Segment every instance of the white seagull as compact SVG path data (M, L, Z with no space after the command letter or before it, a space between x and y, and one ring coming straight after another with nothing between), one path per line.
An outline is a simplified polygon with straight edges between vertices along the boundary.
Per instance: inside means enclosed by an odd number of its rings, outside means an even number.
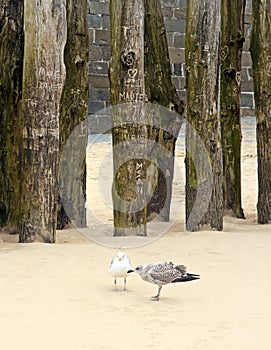
M109 269L109 273L114 277L114 280L115 290L117 290L117 278L123 278L124 280L124 286L123 290L126 290L126 279L130 272L134 272L130 264L130 262L128 258L124 252L118 252L116 256L112 259Z
M139 265L135 267L134 272L137 272L143 280L154 284L158 285L158 294L152 297L151 296L151 300L158 301L159 299L160 293L163 285L171 283L184 282L195 280L201 277L197 274L187 273L185 265L174 265L173 262L159 262L146 265Z

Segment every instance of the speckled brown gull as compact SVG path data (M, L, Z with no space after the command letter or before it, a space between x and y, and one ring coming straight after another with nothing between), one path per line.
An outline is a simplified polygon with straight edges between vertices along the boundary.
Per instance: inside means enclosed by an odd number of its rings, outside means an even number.
M195 280L201 277L197 274L187 273L185 265L176 265L172 262L159 262L146 265L139 265L135 267L134 272L138 273L143 280L154 284L158 285L158 294L154 296L150 299L155 301L159 300L160 293L163 285L171 283L184 282Z

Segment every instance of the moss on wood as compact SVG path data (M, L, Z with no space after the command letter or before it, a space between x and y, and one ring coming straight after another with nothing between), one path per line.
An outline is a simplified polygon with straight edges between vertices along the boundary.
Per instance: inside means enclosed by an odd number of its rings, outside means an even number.
M122 213L118 210L114 210L115 235L126 234L131 227L131 232L139 234L146 234L146 223L154 215L158 215L164 220L169 220L169 213L174 163L173 158L176 140L182 121L181 117L175 113L173 117L168 111L174 111L183 114L183 105L178 97L173 84L165 31L160 1L156 0L147 1L140 1L140 5L134 2L111 1L111 57L110 68L111 104L120 106L113 115L113 139L115 168L119 158L116 146L128 140L141 138L154 141L161 145L160 152L151 163L143 160L139 162L136 160L128 162L117 175L115 186L119 195L124 193L127 202L136 197L134 192L136 187L135 178L137 163L142 165L142 179L148 178L147 173L151 174L152 196L150 200L142 199L144 203L149 203L137 213L129 214L128 204L122 208ZM135 86L134 81L141 82L137 85L136 96L141 96L139 100L133 102L141 102L144 112L129 123L129 115L133 115L133 105L129 114L129 105L127 113L121 109L121 104L125 102L131 102L131 92ZM124 83L128 81L129 69L131 73L136 71L139 73L134 76L132 86ZM125 67L133 52L135 52L136 62L133 66ZM141 32L132 33L135 28L135 23L140 23ZM146 102L157 104L157 114ZM131 37L137 41L137 48L133 47L129 41ZM150 150L146 147L144 156L148 155ZM161 107L161 106L165 107L161 117ZM140 6L140 13L136 7ZM154 123L155 118L159 120ZM155 164L155 171L152 165Z
M72 172L68 172L66 175L62 174L60 187L65 188L65 192L60 195L67 205L72 206L68 217L61 203L58 215L58 229L64 228L71 220L79 227L84 227L86 223L85 203L86 197L86 165L85 156L88 132L87 127L88 103L88 63L89 45L87 15L87 0L81 1L79 5L77 0L67 0L66 6L67 30L67 42L65 47L64 58L66 69L66 79L61 98L60 117L60 158L66 142L73 132L74 145L69 156L69 160L70 171L76 167L77 174L75 178L71 176ZM85 159L81 165L76 161L79 159ZM81 127L79 131L75 129L81 122Z
M65 9L62 2L58 3L39 3L33 0L25 0L24 17L25 39L23 77L22 118L23 124L22 171L21 218L19 237L20 242L29 242L33 241L54 242L56 234L57 199L58 195L57 186L59 147L59 110L61 94L65 77L64 59L63 54L66 37Z
M203 0L205 1L189 1L187 9L186 46L187 90L187 120L189 124L186 129L186 143L187 147L186 160L186 226L189 231L197 230L201 227L207 227L221 231L223 227L223 203L222 180L222 159L219 103L220 78L219 69L219 58L220 48L219 44L220 22L220 1ZM212 181L208 183L210 175L207 162L203 160L204 151L201 144L197 140L198 135L201 139L210 161L212 173L211 172ZM194 210L198 193L201 193L200 198L202 205ZM202 209L207 201L208 207Z
M231 211L237 218L244 218L244 215L241 203L241 124L240 118L241 114L240 108L241 86L241 64L242 50L244 39L244 18L245 0L236 0L232 1L226 0L222 0L221 49L221 100L220 104L221 110L221 129L223 157L223 177L224 199L224 208Z
M270 1L258 0L260 1L252 0L253 23L251 37L251 46L250 48L252 59L255 105L257 128L257 142L258 164L258 201L257 205L258 221L261 224L266 224L271 221L271 155L270 151L271 147L271 139L270 135L271 123L271 33L270 29L271 23L271 14Z
M6 0L1 2L0 15L0 227L3 227L10 231L17 231L20 223L20 155L22 136L22 128L20 116L20 111L22 92L22 76L23 54L23 0L15 1Z

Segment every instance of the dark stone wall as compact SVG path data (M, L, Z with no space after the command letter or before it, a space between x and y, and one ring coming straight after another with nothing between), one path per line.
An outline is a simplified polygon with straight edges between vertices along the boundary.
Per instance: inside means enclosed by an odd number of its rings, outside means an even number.
M89 78L90 88L89 113L91 116L91 131L99 132L99 125L103 125L107 119L105 111L102 111L109 106L109 84L108 73L110 54L110 29L109 0L88 0L88 15L90 46ZM166 29L174 82L177 90L181 97L185 100L185 37L186 15L186 0L161 0ZM242 60L242 95L241 99L242 103L242 115L250 115L254 114L254 105L253 84L251 67L252 65L249 51L251 26L252 21L251 8L252 0L247 0L245 20L245 41ZM97 114L98 110L103 112Z

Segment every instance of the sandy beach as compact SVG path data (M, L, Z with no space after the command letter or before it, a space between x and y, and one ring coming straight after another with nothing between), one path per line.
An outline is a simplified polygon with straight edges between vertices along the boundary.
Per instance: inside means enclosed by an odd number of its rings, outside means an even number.
M187 233L184 229L184 182L183 175L174 179L174 193L173 218L170 226L162 229L157 237L135 239L127 238L126 242L112 239L112 213L103 185L108 182L109 173L103 169L109 168L110 157L106 156L110 150L110 144L106 142L95 143L88 154L88 163L92 170L88 172L88 191L92 198L88 205L90 212L99 220L94 223L88 215L88 233L71 228L57 232L57 244L17 244L18 236L0 233L0 350L84 350L152 349L157 350L268 350L271 346L271 225L258 225L256 221L257 186L257 165L255 135L255 120L243 117L242 170L243 204L246 220L225 216L223 232L210 231ZM174 284L163 287L159 302L150 301L150 296L156 293L157 287L142 281L138 275L132 273L127 280L127 291L122 291L123 281L118 279L118 292L114 291L113 278L107 273L111 259L121 249L127 253L132 265L168 260L188 266L188 271L202 275L200 280L182 284ZM183 158L183 145L177 146L176 159L180 170L184 171Z

